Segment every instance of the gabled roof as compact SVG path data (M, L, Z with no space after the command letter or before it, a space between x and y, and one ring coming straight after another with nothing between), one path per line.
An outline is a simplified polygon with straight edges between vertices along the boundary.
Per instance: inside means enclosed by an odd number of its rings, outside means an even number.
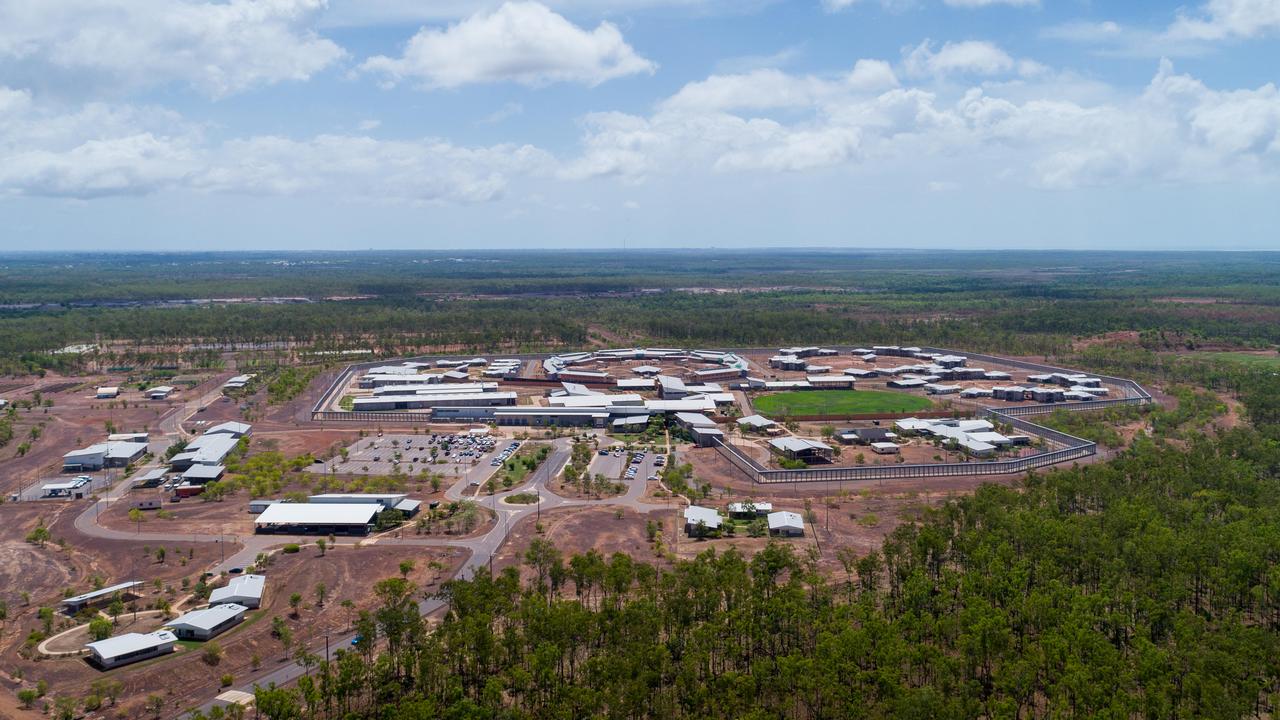
M686 522L691 525L696 525L701 522L707 529L717 529L721 524L721 519L719 514L715 509L698 506L690 506L684 510L684 518Z
M770 530L787 529L798 529L803 530L804 523L800 514L790 511L779 511L769 513L767 517L768 526Z
M810 450L832 450L830 446L818 441L788 436L770 440L770 444L779 449L790 452L802 452Z
M235 603L227 603L189 612L167 623L166 627L173 628L184 627L199 630L210 631L225 622L245 612L249 608Z
M174 634L166 630L161 630L145 634L137 633L129 633L99 641L89 643L85 646L103 658L115 658L129 653L147 650L167 644L176 642L177 638Z
M203 435L224 434L244 435L251 432L252 428L251 424L233 421L227 421L214 426L205 431Z
M217 604L238 598L252 598L261 600L265 586L265 576L257 574L247 574L232 578L226 586L215 589L210 593L209 600L211 604Z

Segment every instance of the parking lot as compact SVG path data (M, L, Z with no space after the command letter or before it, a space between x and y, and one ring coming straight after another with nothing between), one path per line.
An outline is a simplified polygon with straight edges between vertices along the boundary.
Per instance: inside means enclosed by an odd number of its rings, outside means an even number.
M508 445L507 439L463 434L386 434L362 438L348 447L345 459L340 455L327 462L315 464L308 468L309 472L329 473L389 475L397 468L404 473L418 473L425 470L450 476L461 476L476 466L487 466Z
M633 461L639 453L630 454L618 447L617 449L611 448L602 448L608 451L608 455L597 454L589 467L589 472L593 474L599 473L612 480L621 479L628 482L634 479L646 480L661 468L656 464L657 453L645 452L638 463Z

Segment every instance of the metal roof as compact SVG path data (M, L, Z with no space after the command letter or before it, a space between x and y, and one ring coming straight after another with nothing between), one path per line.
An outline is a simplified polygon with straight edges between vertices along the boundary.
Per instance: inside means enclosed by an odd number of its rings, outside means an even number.
M714 421L702 414L689 412L675 412L675 419L681 423L692 426L709 427L715 427L716 423Z
M715 509L698 506L690 506L684 510L684 518L686 522L691 525L696 525L700 522L709 529L713 529L718 528L721 524L721 519L719 514Z
M111 596L109 595L141 585L141 581L128 581L80 595L63 599L61 603L70 605L81 604L102 597Z
M769 513L767 517L769 530L786 529L796 529L803 530L803 520L800 514L790 511L779 511Z
M278 503L268 506L255 520L255 525L366 525L371 523L381 507L378 503Z
M818 441L794 437L782 437L770 441L770 444L781 450L793 452L801 452L809 450L832 450L830 446Z
M767 513L772 511L772 503L763 501L757 502L747 501L729 503L728 508L729 512L734 513L742 513L747 512L747 505L751 505L753 511Z
M187 627L197 630L210 631L228 620L243 614L249 608L236 603L225 603L189 612L173 620L166 623L166 627L175 628L180 626Z
M217 480L225 471L225 466L221 465L198 465L193 465L187 470L183 472L181 477L185 480L190 480L194 479L199 480Z
M204 435L225 434L227 433L243 435L251 432L252 428L251 424L233 421L227 421L212 427L205 431Z
M174 634L166 630L161 630L145 634L135 633L129 633L99 641L87 643L86 647L103 659L113 658L134 652L147 650L176 642L177 638Z
M761 428L770 427L776 424L774 421L757 414L753 414L739 419L737 422L740 425L745 425L757 428Z
M247 574L235 577L224 587L215 589L211 592L209 599L211 604L218 604L239 598L250 598L261 600L265 586L265 576L257 574Z

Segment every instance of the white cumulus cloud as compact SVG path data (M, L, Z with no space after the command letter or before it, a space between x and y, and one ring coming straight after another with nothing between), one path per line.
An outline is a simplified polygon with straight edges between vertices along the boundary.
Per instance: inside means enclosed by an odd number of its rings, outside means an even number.
M1168 30L1167 36L1175 40L1200 40L1213 41L1234 38L1252 38L1270 35L1280 32L1280 3L1275 0L1210 0L1193 14L1181 14Z
M362 69L385 76L392 82L412 79L430 88L450 88L479 83L513 82L535 87L563 81L593 86L614 78L636 74L652 74L657 65L637 54L614 24L602 21L593 31L580 28L539 2L508 2L490 12L483 12L445 28L422 28L408 43L401 57L374 56L363 63Z
M908 72L917 76L933 75L940 76L955 74L995 75L1010 72L1015 68L1015 61L1009 54L994 44L986 41L947 42L938 50L934 52L931 41L925 40L905 54L904 64Z
M345 53L336 43L318 35L308 27L325 4L324 0L230 0L226 2L201 2L194 0L59 0L55 2L24 2L13 0L0 2L0 62L20 62L39 71L63 72L78 80L132 89L171 83L185 84L216 99L255 87L293 80L305 80L344 57Z

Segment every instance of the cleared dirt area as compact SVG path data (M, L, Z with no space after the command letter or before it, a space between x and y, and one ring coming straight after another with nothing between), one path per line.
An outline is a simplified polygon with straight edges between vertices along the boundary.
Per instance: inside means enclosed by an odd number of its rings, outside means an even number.
M524 567L523 557L533 539L539 537L551 541L566 559L576 554L583 554L594 548L606 558L616 552L627 554L637 561L662 566L669 566L669 557L657 551L658 546L648 541L648 522L656 523L656 537L663 538L663 547L670 549L676 526L678 513L674 510L652 511L643 515L625 509L619 518L617 508L603 507L576 507L557 509L543 514L541 524L544 532L538 533L536 518L531 517L518 524L495 556L493 563L495 573L507 567L519 566L525 579L533 576L532 571Z
M271 618L282 617L293 635L293 646L319 644L323 654L323 636L330 635L333 650L339 649L358 611L374 607L372 587L378 580L400 575L399 563L412 559L414 566L407 578L425 591L431 591L465 559L465 550L375 547L343 548L321 556L312 548L293 555L276 555L265 571L269 581L264 608L247 614L244 622L215 639L224 652L216 665L205 662L202 643L184 644L172 655L102 673L79 658L51 659L33 662L5 655L3 661L15 670L22 670L25 685L33 686L40 678L48 682L52 694L83 695L95 679L109 677L119 680L126 687L118 704L124 717L143 717L142 704L147 694L159 691L169 712L175 713L217 692L221 675L248 676L256 665L264 668L284 663L285 646L271 634ZM297 616L293 616L288 599L296 592L304 597ZM315 587L325 585L325 597L322 605ZM341 606L346 599L354 603L349 609Z

